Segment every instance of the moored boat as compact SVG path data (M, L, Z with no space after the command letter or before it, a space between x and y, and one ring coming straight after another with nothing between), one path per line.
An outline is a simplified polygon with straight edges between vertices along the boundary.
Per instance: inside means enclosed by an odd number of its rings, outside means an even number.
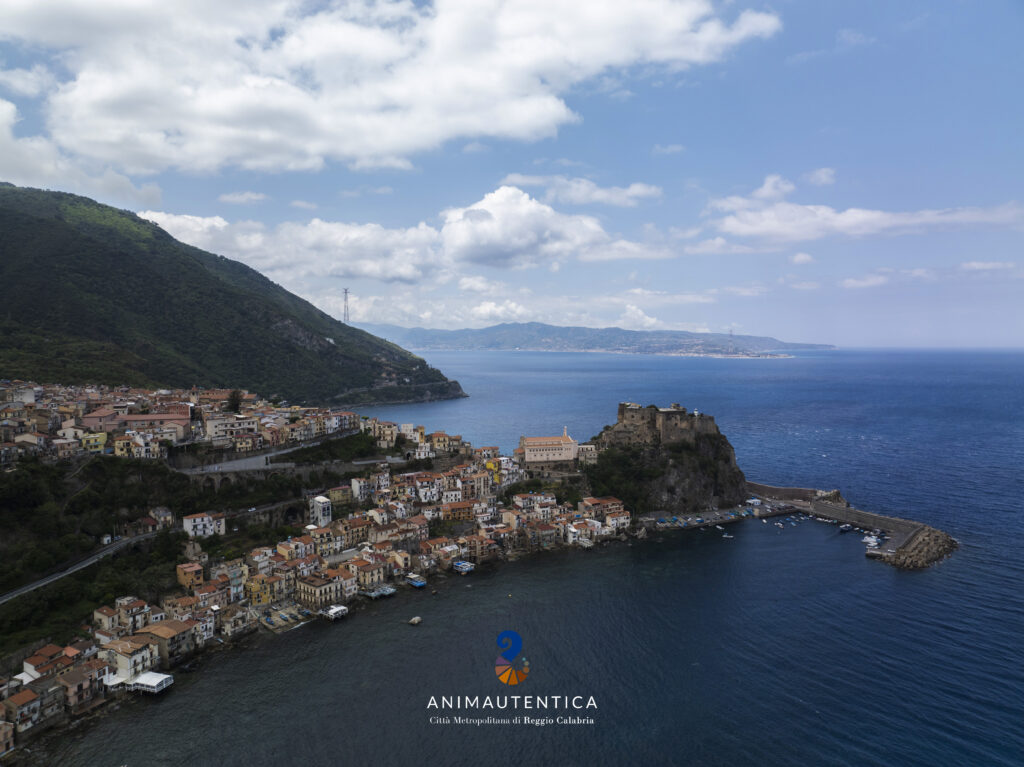
M349 611L347 607L343 605L331 605L318 611L320 616L332 621L347 615Z

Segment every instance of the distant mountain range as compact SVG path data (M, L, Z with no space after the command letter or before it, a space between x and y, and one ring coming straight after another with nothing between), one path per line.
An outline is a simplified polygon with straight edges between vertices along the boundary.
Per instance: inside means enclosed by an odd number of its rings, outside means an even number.
M561 327L538 323L505 323L480 329L442 330L398 327L393 325L360 323L368 331L408 348L419 350L514 350L592 352L719 356L762 356L800 350L820 350L835 349L832 345L791 343L768 337L658 330L638 331L616 328Z
M43 382L120 384L167 387L191 386L241 388L295 401L344 404L420 401L464 396L459 384L398 346L336 320L241 263L180 243L152 222L80 196L0 184L0 364L0 378L22 378Z

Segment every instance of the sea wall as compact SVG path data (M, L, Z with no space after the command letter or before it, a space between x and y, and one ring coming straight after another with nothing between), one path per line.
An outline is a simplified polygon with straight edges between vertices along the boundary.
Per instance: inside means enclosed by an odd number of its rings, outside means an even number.
M746 484L748 493L769 498L773 498L781 500L799 500L810 502L814 500L818 495L820 491L814 489L787 487L777 487L754 482L748 480Z
M889 534L890 539L884 548L868 550L867 556L879 559L900 569L922 569L934 564L952 553L958 546L956 540L944 532L916 521L864 511L851 507L837 491L825 491L808 488L784 488L747 481L748 493L779 500L799 502L806 505L814 514L865 529L880 529Z

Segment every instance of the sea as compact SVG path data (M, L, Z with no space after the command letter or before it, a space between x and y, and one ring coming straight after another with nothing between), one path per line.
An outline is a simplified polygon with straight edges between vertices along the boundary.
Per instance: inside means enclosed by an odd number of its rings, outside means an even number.
M961 546L950 558L924 571L904 572L865 557L860 537L808 519L780 527L749 519L720 531L669 531L642 541L543 554L434 581L430 588L377 601L333 624L318 622L203 657L195 671L177 673L173 687L159 697L140 697L33 747L32 763L101 767L173 765L698 765L1024 765L1024 485L1024 351L837 350L773 360L535 352L427 352L428 361L462 383L468 399L367 409L370 414L459 434L478 445L514 449L520 437L567 433L583 442L613 421L619 401L682 406L714 415L748 479L778 485L838 489L856 507L922 521L953 534ZM509 688L494 676L498 634L516 631L531 672L522 684ZM440 707L469 697L479 707L457 711ZM552 708L565 699L590 708Z

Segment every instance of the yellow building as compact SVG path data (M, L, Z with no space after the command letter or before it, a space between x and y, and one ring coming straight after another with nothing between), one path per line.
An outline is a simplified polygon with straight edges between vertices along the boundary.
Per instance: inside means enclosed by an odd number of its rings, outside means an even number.
M252 606L261 606L270 604L272 600L271 586L269 577L261 574L251 576L245 583L244 588L245 595Z
M81 446L86 452L93 453L101 453L106 445L107 437L107 433L103 432L97 433L84 433L80 439Z
M117 457L132 457L133 443L132 438L125 436L121 436L114 439L114 452Z
M204 571L201 564L194 562L188 562L186 563L178 564L176 570L178 583L182 585L187 591L192 591L204 584Z

